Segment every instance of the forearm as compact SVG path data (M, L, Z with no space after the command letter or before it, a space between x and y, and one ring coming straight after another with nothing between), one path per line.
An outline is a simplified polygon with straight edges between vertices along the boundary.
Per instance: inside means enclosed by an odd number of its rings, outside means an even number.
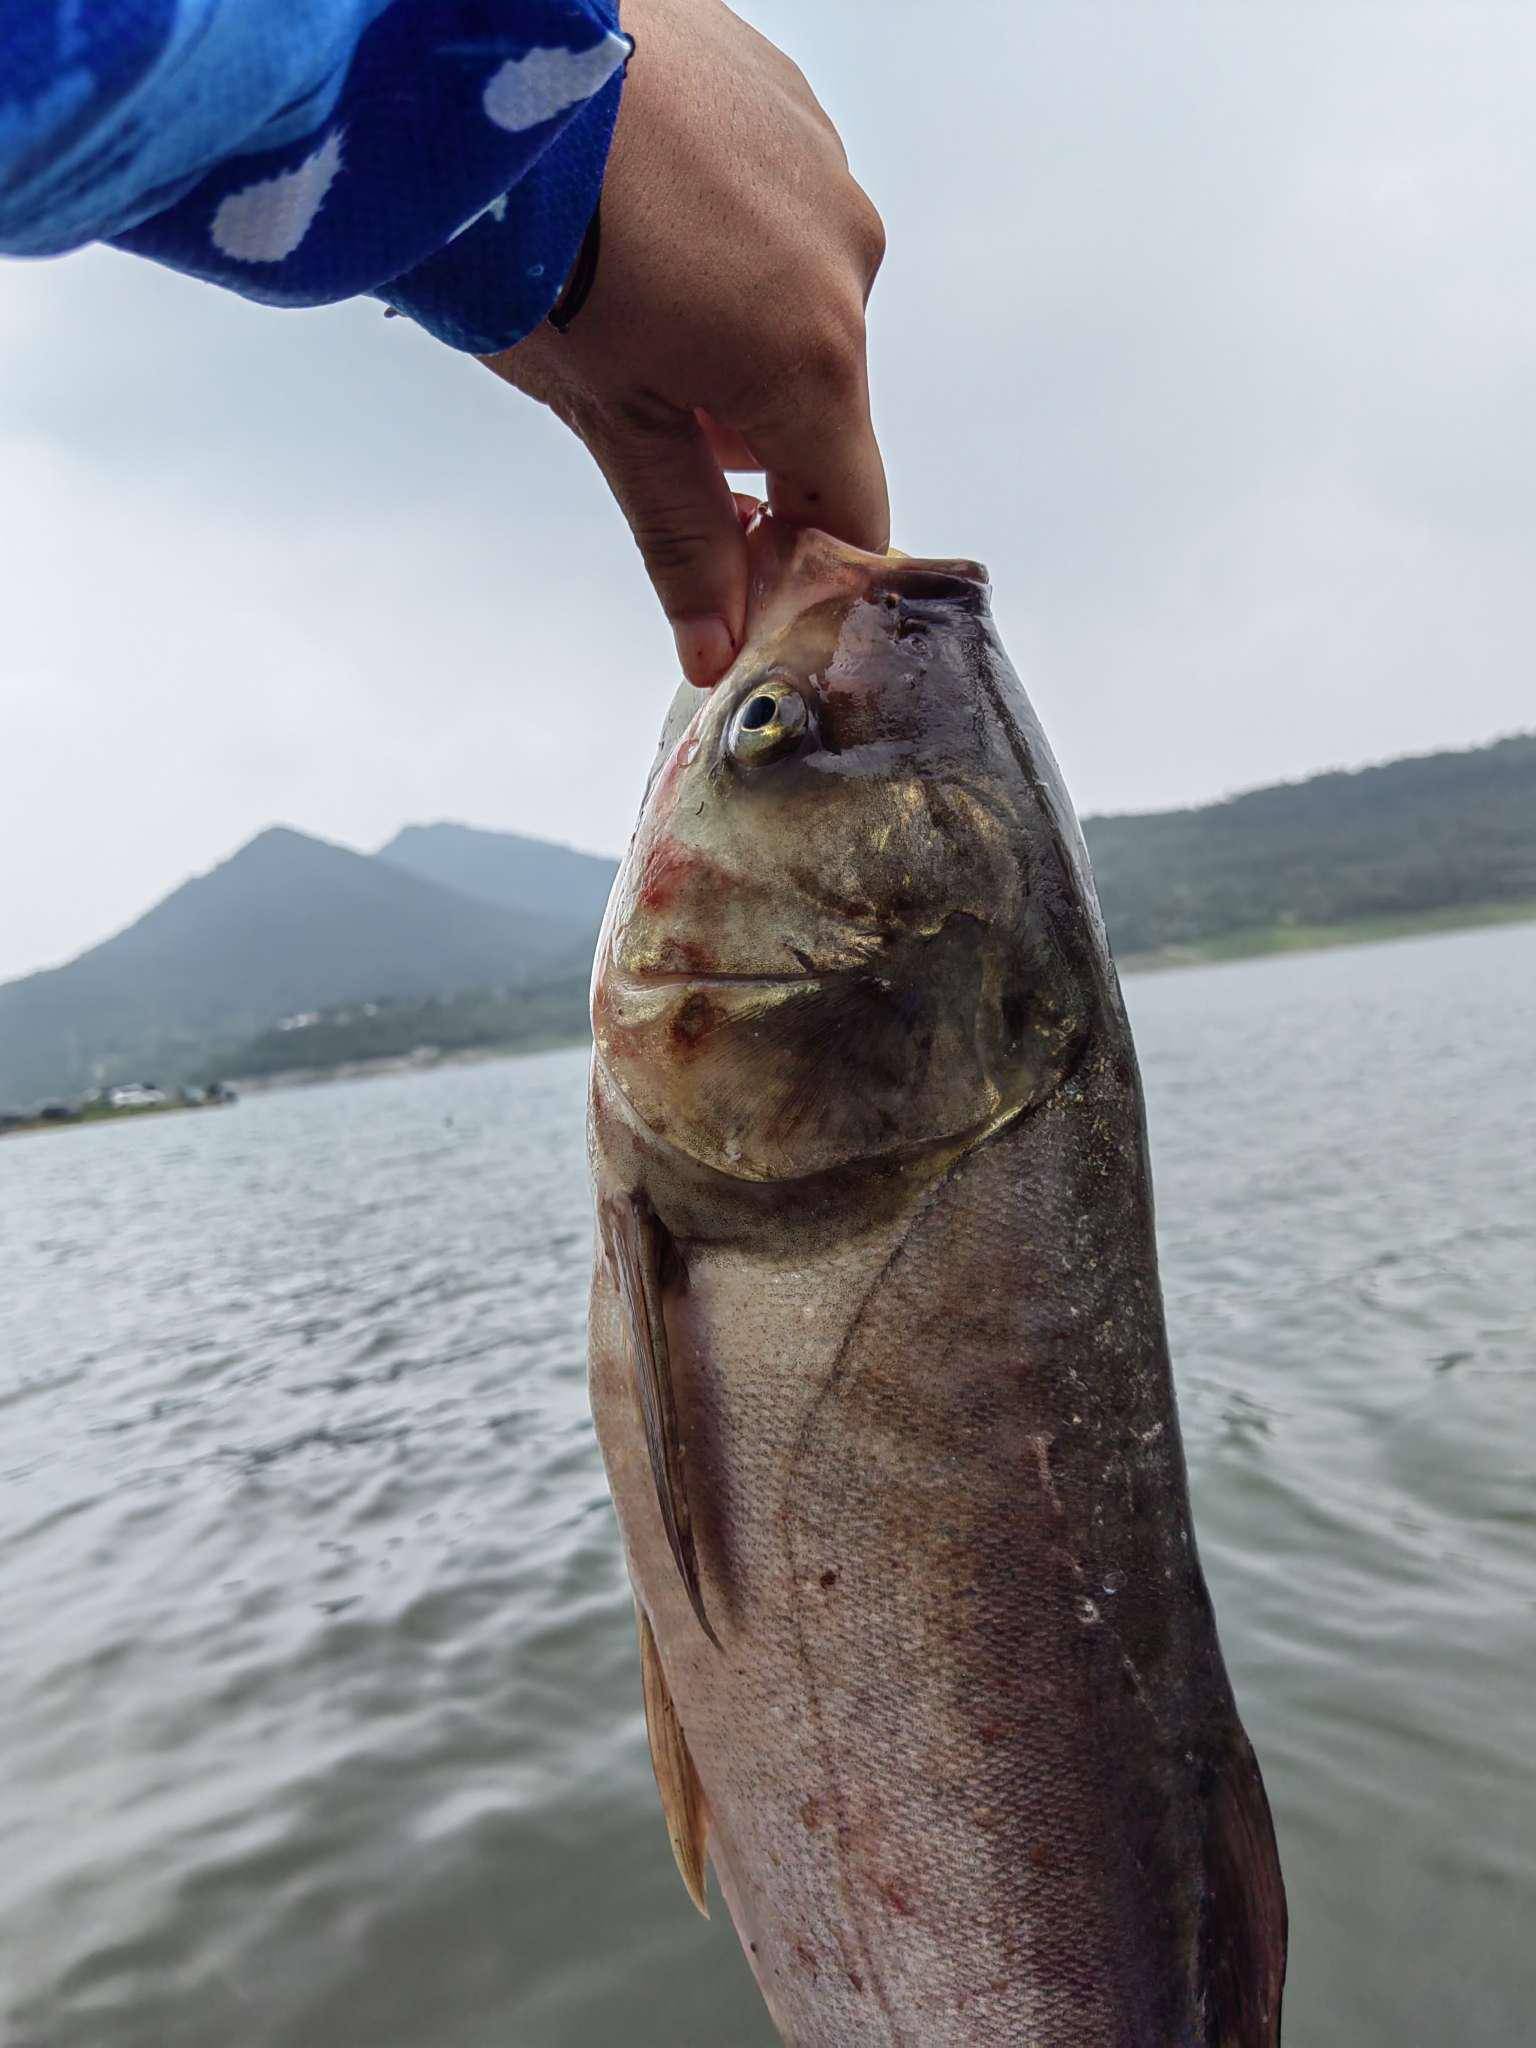
M454 345L486 352L524 335L553 301L600 184L627 44L617 31L616 0L488 0L473 11L426 0L177 0L173 8L23 0L0 20L0 252L44 256L103 239L267 303L306 306L373 291L412 312ZM453 247L477 215L486 225Z

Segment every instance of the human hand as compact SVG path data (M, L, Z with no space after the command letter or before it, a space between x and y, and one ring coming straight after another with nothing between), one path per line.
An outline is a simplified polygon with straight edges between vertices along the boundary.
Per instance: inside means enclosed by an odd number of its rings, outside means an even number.
M850 174L840 139L795 65L717 0L625 0L623 22L636 38L603 192L600 259L591 295L565 334L547 325L486 363L507 381L551 407L589 447L627 518L675 635L688 680L707 687L729 667L744 634L748 571L745 538L725 470L764 470L774 513L876 551L887 546L889 513L883 466L869 416L863 311L885 248L880 217Z

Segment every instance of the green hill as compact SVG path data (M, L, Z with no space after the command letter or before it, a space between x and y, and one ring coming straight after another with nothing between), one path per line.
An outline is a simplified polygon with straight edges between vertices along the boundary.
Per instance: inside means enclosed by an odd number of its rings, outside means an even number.
M289 1014L382 998L417 999L478 987L506 988L583 973L590 956L597 920L540 916L476 900L377 859L284 828L264 832L211 872L184 884L127 929L63 967L0 986L0 1104L23 1106L44 1096L78 1093L103 1080L181 1078Z
M479 829L442 821L436 824L406 826L379 853L376 857L469 896L507 907L591 924L595 930L601 920L618 866L614 860L517 834Z
M517 989L472 989L455 995L337 1007L257 1034L210 1066L200 1078L248 1082L275 1075L326 1072L360 1063L451 1056L492 1049L525 1051L578 1041L588 1030L589 976L584 972Z
M1536 916L1536 735L1524 735L1477 749L1407 758L1350 773L1339 772L1258 790L1194 810L1088 818L1084 827L1112 943L1122 959L1187 947L1208 957L1264 948L1287 931L1387 920L1404 929L1419 919L1442 927L1490 907L1528 904Z

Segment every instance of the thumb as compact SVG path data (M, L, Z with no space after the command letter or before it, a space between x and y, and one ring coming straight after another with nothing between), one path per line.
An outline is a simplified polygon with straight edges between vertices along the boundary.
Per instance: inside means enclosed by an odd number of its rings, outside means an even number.
M675 635L680 663L687 680L703 688L716 682L736 656L744 630L748 575L746 544L736 503L700 425L691 412L664 406L629 404L587 423L584 436L630 527Z

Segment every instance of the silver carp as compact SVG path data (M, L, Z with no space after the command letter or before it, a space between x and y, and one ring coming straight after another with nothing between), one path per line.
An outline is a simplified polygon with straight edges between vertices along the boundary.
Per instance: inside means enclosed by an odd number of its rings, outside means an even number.
M678 1868L701 1909L711 1863L776 2028L799 2048L1275 2048L1287 1945L1284 1893L1263 1782L1234 1705L1196 1552L1161 1303L1140 1078L1079 828L1045 739L991 626L985 573L974 564L870 556L763 517L751 533L752 599L745 650L713 693L679 692L606 922L594 974L590 1148L599 1227L590 1321L592 1405L635 1591L651 1751Z

